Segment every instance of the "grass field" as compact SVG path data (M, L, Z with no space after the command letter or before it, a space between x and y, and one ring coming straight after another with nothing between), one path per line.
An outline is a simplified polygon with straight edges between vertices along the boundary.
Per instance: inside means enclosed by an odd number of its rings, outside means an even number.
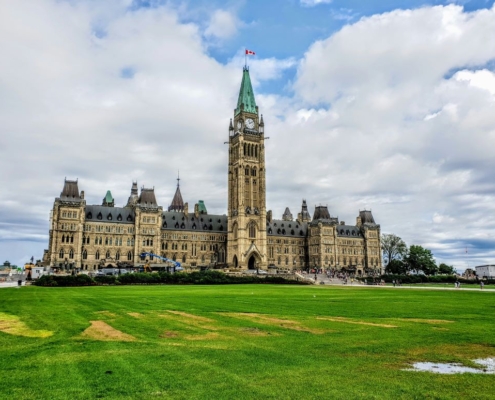
M403 370L416 361L455 362L471 365L474 358L495 357L495 292L416 290L363 287L298 287L258 285L230 285L226 286L144 286L61 288L24 287L0 290L0 398L5 399L144 399L167 398L194 399L272 399L332 398L421 399L494 398L495 375L467 374L443 375Z

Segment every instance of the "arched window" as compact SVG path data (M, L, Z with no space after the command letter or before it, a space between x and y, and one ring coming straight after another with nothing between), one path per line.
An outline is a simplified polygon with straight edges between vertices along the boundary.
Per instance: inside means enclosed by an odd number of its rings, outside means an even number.
M82 255L82 257L85 261L87 258L87 251L88 250L84 249Z
M70 249L69 254L69 258L72 259L74 258L74 253L73 249Z
M286 265L288 265L289 261L289 259L290 258L286 257L285 262Z
M129 251L127 254L127 260L130 261L132 260L132 253Z
M100 259L100 254L98 249L95 254L95 259L98 260Z
M244 143L244 147L243 154L245 157L247 155L246 146L247 148L246 143Z
M116 256L115 254L115 259L118 260L120 260L120 254L117 250Z
M106 254L105 258L107 259L111 258L111 254L109 250L106 252Z
M281 257L278 257L278 261L277 259L278 263L279 266L281 263Z
M237 224L234 224L233 231L234 240L235 239L237 239L238 233L238 229Z
M186 255L183 255L182 260L183 263L186 263Z
M258 145L256 145L255 148L255 156L257 159L258 155Z
M254 223L251 223L249 227L249 237L252 238L256 238L256 227Z
M65 241L65 235L63 235L61 241L63 244Z
M62 259L64 258L64 251L62 248L59 253L59 258Z

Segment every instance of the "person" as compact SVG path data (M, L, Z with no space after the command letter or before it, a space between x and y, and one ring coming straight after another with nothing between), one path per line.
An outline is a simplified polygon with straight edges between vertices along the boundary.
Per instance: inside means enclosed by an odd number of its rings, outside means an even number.
M395 280L392 281L394 288L395 286Z
M317 280L317 275L316 272L314 277L315 283Z
M483 290L484 284L484 282L482 281L480 281L480 289Z

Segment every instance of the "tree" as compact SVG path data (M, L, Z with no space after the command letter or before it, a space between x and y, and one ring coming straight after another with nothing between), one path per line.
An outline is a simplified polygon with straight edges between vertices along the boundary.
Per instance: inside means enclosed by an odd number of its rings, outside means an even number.
M430 250L426 249L421 246L417 245L411 245L408 253L404 260L407 265L409 270L417 273L422 272L426 275L434 275L438 272L438 268L433 258L433 255Z
M407 273L408 272L407 267L408 267L406 263L402 260L400 260L394 259L389 262L385 268L386 273L391 274L403 275Z
M403 259L407 252L407 247L404 241L399 237L394 234L384 234L381 238L381 246L384 258L388 264L393 260L398 260Z
M444 263L441 263L438 268L438 273L440 274L453 275L457 273L453 267Z

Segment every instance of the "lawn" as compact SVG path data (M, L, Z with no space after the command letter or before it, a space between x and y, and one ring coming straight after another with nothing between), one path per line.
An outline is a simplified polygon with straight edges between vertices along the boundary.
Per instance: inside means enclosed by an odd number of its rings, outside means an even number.
M474 358L495 357L495 293L477 291L399 290L371 287L301 287L269 285L230 285L226 286L120 286L65 288L21 287L0 290L0 360L1 372L0 399L149 399L168 398L191 399L268 399L337 398L416 399L494 398L495 375L469 374L448 375L403 371L413 362L422 361L471 363Z

